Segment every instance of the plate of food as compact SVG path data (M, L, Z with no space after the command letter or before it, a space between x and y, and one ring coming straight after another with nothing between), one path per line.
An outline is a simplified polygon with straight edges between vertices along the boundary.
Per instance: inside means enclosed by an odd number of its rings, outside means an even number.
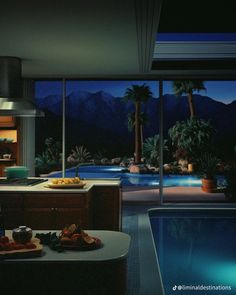
M102 243L100 239L89 235L84 231L74 224L72 224L69 226L64 228L59 235L60 243L63 249L70 250L74 250L85 251L97 249L101 247Z
M58 178L52 179L52 181L46 185L46 187L51 188L63 188L67 189L78 188L83 188L86 184L85 182L81 181L82 180L78 177L74 177L76 178Z
M25 258L29 258L41 256L43 247L40 243L40 240L36 238L32 238L29 242L22 244L24 243L20 243L13 241L15 240L10 239L6 236L2 236L1 238L0 236L0 261L1 259L14 258L20 258L18 259Z

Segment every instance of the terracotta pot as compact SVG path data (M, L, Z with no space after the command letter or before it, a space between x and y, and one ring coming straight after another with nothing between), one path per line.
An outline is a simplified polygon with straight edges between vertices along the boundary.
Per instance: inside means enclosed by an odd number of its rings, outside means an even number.
M203 191L208 193L212 193L216 192L217 184L217 183L216 179L207 179L203 178L202 181L202 189Z

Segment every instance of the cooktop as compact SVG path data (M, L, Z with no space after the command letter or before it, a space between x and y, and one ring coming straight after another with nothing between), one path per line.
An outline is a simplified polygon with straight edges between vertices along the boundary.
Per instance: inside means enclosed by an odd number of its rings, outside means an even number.
M13 178L7 179L9 178L3 178L5 179L0 179L0 187L1 185L12 186L33 186L40 183L47 181L47 179L43 179L19 178Z

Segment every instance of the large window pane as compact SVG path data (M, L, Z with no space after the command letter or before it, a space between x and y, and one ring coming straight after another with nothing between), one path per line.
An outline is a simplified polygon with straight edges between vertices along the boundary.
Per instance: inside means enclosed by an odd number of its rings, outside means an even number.
M225 197L221 190L225 184L225 167L233 163L235 159L234 149L236 136L236 125L234 105L234 98L236 94L236 85L235 81L187 81L180 80L176 81L165 81L164 86L164 134L168 148L164 162L164 196L166 201L211 201L224 200ZM202 178L215 179L216 186L202 190Z
M62 169L61 152L62 154L62 81L35 81L35 91L36 101L37 107L43 110L45 114L45 117L37 117L35 123L35 130L36 134L35 141L35 166L36 176L47 174L54 171L61 171Z
M150 91L150 96L145 102L145 98L141 103L141 107L139 117L141 125L140 139L142 148L144 146L148 138L151 138L150 145L154 144L148 148L157 149L152 137L158 134L158 106L157 91L158 85L156 81L66 81L66 88L67 92L66 101L66 161L68 169L66 175L75 175L76 170L74 167L78 164L90 162L97 165L93 170L88 170L91 168L79 168L80 176L85 177L122 177L124 186L143 186L158 185L158 174L154 175L153 170L158 171L158 154L151 158L151 154L155 150L150 150L145 154L141 153L140 161L143 165L148 164L152 169L149 174L144 175L124 173L124 171L129 172L129 167L135 160L135 104L131 97L126 102L124 98L129 88L132 92L136 86L141 87L144 85ZM101 169L97 167L102 165ZM113 167L104 167L113 165Z
M150 190L150 188L158 189L159 183L159 165L160 161L159 148L160 144L159 129L159 117L160 105L158 85L158 81L96 81L66 80L65 85L66 92L65 101L65 177L73 177L77 175L83 178L112 178L117 177L121 178L123 187L136 188L141 187L145 188L141 198L150 198L147 194L151 194L151 199L157 200L158 196L158 190ZM36 169L37 175L46 174L50 177L62 177L61 155L62 129L62 81L36 81L36 95L38 107L45 111L46 117L36 119ZM138 134L135 135L136 126L140 126ZM85 164L93 167L81 167ZM137 100L140 104L137 110ZM134 121L138 119L139 125Z

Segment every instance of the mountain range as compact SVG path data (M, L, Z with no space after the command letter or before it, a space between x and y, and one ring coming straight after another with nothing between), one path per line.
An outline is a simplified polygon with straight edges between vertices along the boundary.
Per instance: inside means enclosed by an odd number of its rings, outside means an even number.
M107 154L115 156L119 154L132 154L134 147L134 134L128 131L127 124L127 114L134 112L134 105L130 102L124 102L123 98L119 97L114 97L110 94L103 91L92 93L84 91L70 93L66 98L66 140L68 151L76 145L82 145L92 152L106 150ZM225 138L231 142L235 141L236 137L236 100L229 104L225 104L206 96L198 95L194 95L194 100L197 117L210 120L217 131L217 136L220 142ZM44 110L46 114L45 118L38 118L36 122L38 147L40 150L44 138L49 137L61 138L61 122L62 106L61 97L57 95L52 95L44 97L37 98L36 102L38 107ZM176 121L186 120L190 115L187 96L177 97L171 94L166 94L163 96L164 108L163 125L164 135L167 136L169 128L174 125ZM143 130L144 138L151 136L159 132L159 121L160 99L151 97L147 104L143 104L142 109L147 115L148 121Z

